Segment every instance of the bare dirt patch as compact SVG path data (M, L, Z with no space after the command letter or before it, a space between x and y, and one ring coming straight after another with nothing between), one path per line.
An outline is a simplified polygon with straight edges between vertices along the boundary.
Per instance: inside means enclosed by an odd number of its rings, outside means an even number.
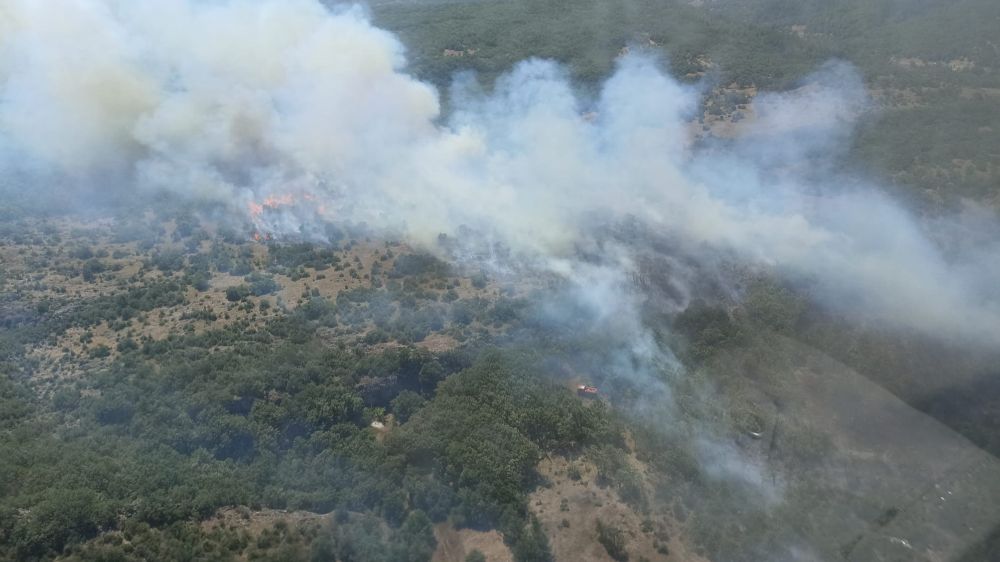
M513 562L513 557L508 547L504 544L502 535L495 530L486 532L469 529L456 529L448 523L442 523L435 526L434 531L438 544L431 562L463 562L467 556L475 550L480 551L485 557L488 562Z
M629 560L670 561L699 561L704 559L693 553L681 539L683 528L664 512L641 513L621 500L611 488L598 486L596 466L583 460L570 460L560 456L543 459L538 468L540 474L550 482L549 486L540 488L529 496L529 509L539 518L549 538L555 560L578 560L614 562L605 549L597 540L597 521L621 529L625 534ZM572 464L581 474L579 481L569 478L568 472Z
M320 514L306 511L290 511L267 509L253 511L246 508L231 507L219 510L213 517L202 522L202 529L209 530L219 527L245 529L255 536L266 530L271 528L279 521L297 525L310 522L321 523L329 519L329 515Z
M436 333L432 333L416 344L418 346L432 352L437 353L448 351L457 348L459 343L456 339L446 334Z

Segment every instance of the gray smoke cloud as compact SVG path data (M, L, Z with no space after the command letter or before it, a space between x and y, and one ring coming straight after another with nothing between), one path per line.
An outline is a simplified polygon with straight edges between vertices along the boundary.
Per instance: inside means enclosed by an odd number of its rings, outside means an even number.
M470 227L554 272L572 275L584 269L572 257L598 220L635 219L704 257L724 252L812 283L818 298L839 309L865 313L900 328L981 343L1000 342L1000 298L989 278L999 270L996 238L970 236L954 220L929 231L876 189L838 175L832 166L868 102L859 75L848 63L829 63L791 92L760 94L753 103L751 120L736 139L706 146L695 145L690 130L701 92L669 77L655 60L633 55L621 60L594 100L578 97L559 64L540 60L522 61L485 94L470 80L457 79L452 95L454 111L443 118L436 89L406 73L404 47L389 33L371 26L361 7L327 8L315 1L175 1L73 0L53 6L27 0L1 0L0 9L0 163L9 173L58 179L61 185L93 188L110 177L127 179L102 188L122 197L165 191L225 206L230 214L278 237L318 238L325 222L350 222L404 234L412 243L432 245L437 236ZM606 260L612 270L626 272L635 266L626 250Z

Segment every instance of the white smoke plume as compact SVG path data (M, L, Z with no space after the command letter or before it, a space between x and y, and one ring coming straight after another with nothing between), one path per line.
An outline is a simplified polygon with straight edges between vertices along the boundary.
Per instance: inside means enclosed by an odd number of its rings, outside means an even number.
M55 4L30 0L0 0L0 164L9 172L59 178L61 185L92 188L110 178L127 178L105 188L119 198L165 190L198 201L213 201L278 237L316 237L324 221L346 221L403 233L416 244L468 226L501 242L518 255L563 265L598 218L635 218L705 255L725 251L815 284L818 296L833 305L865 312L904 328L982 343L1000 342L1000 297L986 275L999 270L995 239L947 256L903 210L873 188L851 186L830 167L866 103L863 84L849 64L830 63L793 92L759 95L754 104L755 121L740 138L723 146L695 147L689 129L701 93L668 77L652 59L625 57L594 100L579 98L559 65L534 59L517 65L487 95L469 80L455 82L452 114L441 116L438 91L407 73L403 46L390 34L371 25L359 7L330 10L316 1L72 0Z

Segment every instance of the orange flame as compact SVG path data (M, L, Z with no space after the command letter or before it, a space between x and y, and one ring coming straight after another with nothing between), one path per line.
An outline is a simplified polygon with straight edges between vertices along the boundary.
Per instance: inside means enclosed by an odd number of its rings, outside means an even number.
M295 202L295 196L291 194L276 195L268 196L260 203L253 201L247 203L249 213L254 218L259 217L267 209L275 209L280 207L293 205Z
M278 195L270 195L259 201L247 201L247 208L251 219L258 230L251 235L255 241L270 241L272 237L267 228L268 222L263 216L268 209L277 209L292 206L304 202L310 202L314 213L329 219L327 206L319 201L317 196L308 192L300 192L298 193L286 193Z
M294 197L291 193L278 196L269 196L263 200L263 207L274 208L290 205L294 203Z

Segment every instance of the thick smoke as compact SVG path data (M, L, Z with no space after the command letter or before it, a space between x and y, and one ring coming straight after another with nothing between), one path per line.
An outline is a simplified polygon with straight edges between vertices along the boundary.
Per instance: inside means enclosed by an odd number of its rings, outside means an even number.
M28 0L0 1L0 163L11 173L124 197L166 190L197 201L212 201L274 236L319 238L324 222L352 222L401 233L417 244L469 228L506 246L513 254L570 274L581 269L571 258L599 222L627 218L650 226L696 255L730 254L812 284L817 297L843 310L862 311L899 327L984 343L1000 341L1000 300L988 276L999 270L995 238L960 244L961 227L936 228L955 247L947 256L912 218L878 191L837 175L833 166L867 100L857 72L844 63L829 63L792 92L759 95L753 105L754 119L737 139L708 146L692 144L690 121L698 109L699 89L675 82L650 58L625 57L594 99L579 98L559 65L538 59L522 62L485 94L469 79L455 81L450 116L441 116L438 91L406 73L403 46L390 34L371 26L359 7L332 11L315 1L161 1L73 0L57 6ZM628 251L607 260L620 270L631 266Z

